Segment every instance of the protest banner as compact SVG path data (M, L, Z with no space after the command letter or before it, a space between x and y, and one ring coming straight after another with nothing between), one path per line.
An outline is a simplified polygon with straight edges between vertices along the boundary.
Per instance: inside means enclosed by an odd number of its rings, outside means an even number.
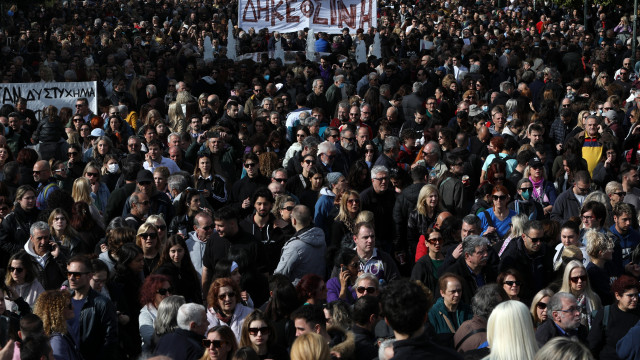
M90 110L95 114L98 114L97 99L97 82L59 82L13 83L0 84L0 98L2 103L15 105L20 97L27 99L27 107L35 112L38 120L42 118L42 110L49 105L55 106L59 109L63 107L71 107L75 113L75 101L79 98L87 98Z
M377 12L376 1L372 0L246 0L239 0L238 15L240 28L247 30L251 27L257 30L267 28L271 31L278 31L282 33L292 32L309 28L316 32L325 32L331 34L340 34L343 28L349 28L352 34L361 27L366 32L370 27L377 28Z

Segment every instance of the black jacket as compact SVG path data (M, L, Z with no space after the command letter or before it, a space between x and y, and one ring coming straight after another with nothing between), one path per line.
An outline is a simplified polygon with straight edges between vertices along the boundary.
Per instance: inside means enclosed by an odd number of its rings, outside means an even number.
M0 267L6 268L9 258L23 248L30 235L30 226L37 221L40 211L36 208L28 212L22 209L18 203L13 212L9 214L4 218L0 227Z
M552 319L548 319L540 325L537 329L535 335L539 347L544 346L547 342L553 338L560 336L576 336L580 342L587 346L587 339L588 331L585 325L580 324L577 330L574 330L566 334L562 334Z
M171 280L171 284L175 287L174 295L181 295L185 297L186 302L192 302L200 304L203 303L201 287L201 284L195 273L191 273L186 267L179 268L172 263L165 263L157 268L153 273L167 276Z
M375 230L377 246L385 250L389 250L394 239L395 225L393 219L393 209L395 202L395 193L391 187L385 192L378 194L374 191L373 187L369 187L360 194L361 206L361 210L368 210L373 212L375 220Z
M524 286L521 287L520 297L526 300L532 299L536 292L547 286L553 280L553 251L544 243L541 249L536 253L530 256L527 252L522 238L518 239L509 243L502 255L499 267L499 272L503 272L510 268L516 269L522 274Z
M425 183L415 183L405 188L396 198L393 210L393 217L396 228L396 239L395 241L400 247L407 246L406 242L407 236L407 223L409 216L409 214L416 206L420 190L421 190ZM413 249L408 249L410 254L415 252L415 248Z
M377 344L377 340L374 334L370 331L357 325L354 325L351 330L355 336L355 351L357 360L371 360L377 357L378 353Z
M415 264L412 270L411 276L411 280L418 280L422 282L425 286L431 290L433 294L438 294L438 278L435 272L435 268L431 259L428 254L420 258Z
M36 259L32 256L31 257L33 267L36 271L36 275L38 280L42 285L45 290L50 290L59 289L62 284L66 279L66 266L67 258L61 250L59 255L56 259L50 253L47 257L44 268L40 265Z
M446 269L446 272L450 272L458 275L462 277L462 293L461 302L467 304L471 304L471 300L478 289L478 286L467 265L463 253L453 265ZM486 265L482 270L482 274L485 284L487 284L495 282L497 275L492 269L491 266Z
M197 334L191 331L181 329L177 329L174 331L166 334L161 337L154 351L153 355L164 355L169 357L174 360L197 360L203 356L205 350L201 343L203 336Z
M462 360L462 356L451 349L443 347L432 342L425 332L421 335L405 340L396 341L393 345L394 351L394 359L413 360L421 360L425 359L436 360Z
M118 358L118 323L116 311L114 304L106 298L90 288L87 299L80 313L79 326L79 348L81 353L85 359L100 359L109 360Z

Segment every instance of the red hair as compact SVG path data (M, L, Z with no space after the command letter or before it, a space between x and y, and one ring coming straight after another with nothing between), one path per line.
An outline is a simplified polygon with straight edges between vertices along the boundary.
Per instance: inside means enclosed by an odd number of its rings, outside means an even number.
M155 298L155 295L165 281L170 283L170 280L167 276L163 275L152 274L147 277L141 288L140 293L140 303L143 307L148 304L153 302Z
M505 194L505 195L509 195L509 192L505 186L501 185L495 185L491 193L493 195L498 192L501 192Z
M228 287L232 288L235 293L236 304L240 303L240 294L241 290L237 284L230 278L217 278L211 285L208 292L207 297L207 301L209 306L213 308L217 311L221 311L218 299L219 290L224 287Z
M612 293L622 296L626 290L633 289L640 290L640 283L634 278L628 275L623 275L616 279L613 283L611 287Z
M311 298L315 298L317 290L320 284L324 280L316 274L306 274L300 280L296 287L296 291L300 300L305 301Z

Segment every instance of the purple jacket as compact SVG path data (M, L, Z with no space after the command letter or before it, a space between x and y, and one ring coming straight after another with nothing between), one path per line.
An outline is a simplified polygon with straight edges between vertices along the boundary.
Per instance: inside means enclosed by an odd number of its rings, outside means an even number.
M326 285L327 289L327 303L331 303L332 301L339 300L345 301L347 304L352 305L357 298L355 289L351 286L348 287L351 293L351 299L343 300L339 298L340 293L341 289L341 285L338 277L333 277L327 281Z

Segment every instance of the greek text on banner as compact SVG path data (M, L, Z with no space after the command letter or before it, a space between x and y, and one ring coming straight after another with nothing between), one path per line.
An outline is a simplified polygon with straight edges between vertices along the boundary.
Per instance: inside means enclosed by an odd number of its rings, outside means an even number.
M90 110L94 113L98 113L97 104L97 82L58 82L16 83L0 84L0 99L3 104L16 104L19 97L23 97L28 101L27 107L35 112L39 121L40 119L42 110L47 106L53 105L59 109L63 107L70 107L75 111L75 100L82 97L87 98Z
M350 29L352 33L361 28L367 31L371 27L377 27L377 9L375 0L240 0L238 8L239 27L246 30L252 27L257 30L267 28L271 31L278 31L283 33L297 31L306 28L312 29L316 32L324 32L332 34L340 33L342 29L346 27Z

